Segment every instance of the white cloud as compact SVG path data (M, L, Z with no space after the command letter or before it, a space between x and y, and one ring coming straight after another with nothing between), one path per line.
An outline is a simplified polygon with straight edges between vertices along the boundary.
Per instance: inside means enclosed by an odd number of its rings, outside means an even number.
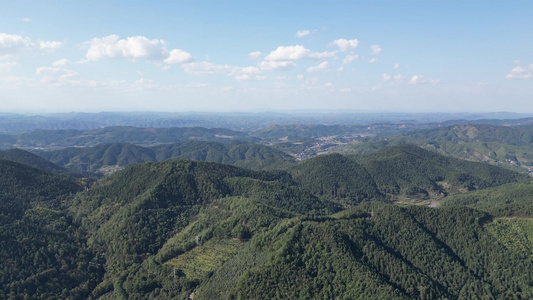
M330 69L329 64L327 61L325 61L319 64L319 65L307 68L306 71L309 72L321 71L328 70Z
M328 82L324 84L324 87L332 87L333 86L332 82Z
M253 51L255 52L250 52L248 55L249 57L253 59L257 59L261 57L262 55L263 57L263 53L259 51Z
M210 85L209 83L201 82L194 82L189 84L188 83L187 87L200 88L204 88L209 86Z
M276 76L275 75L274 80L281 81L285 81L290 80L293 78L286 76Z
M161 86L154 81L155 80L142 78L137 80L134 83L135 88L140 89L156 89L160 87Z
M312 85L313 86L317 84L319 80L317 79L319 78L311 78L307 80L304 82L308 85Z
M41 82L48 83L56 85L63 85L68 84L68 82L78 75L75 71L62 68L52 67L41 67L36 69L36 74L42 76Z
M395 70L399 69L399 65L400 64L396 63L393 68Z
M305 46L297 45L295 46L280 46L275 50L268 54L265 58L266 61L284 61L306 59L319 59L330 58L335 56L335 52L326 52L328 51L317 53L319 52L312 52L304 47Z
M265 57L265 60L271 61L288 60L297 60L302 59L308 57L311 51L300 45L295 46L280 46Z
M151 40L142 36L129 37L125 39L120 40L116 34L101 38L94 38L88 42L89 48L86 54L87 59L92 60L98 60L108 58L123 58L138 59L161 60L167 58L168 52L164 47L164 41L155 39Z
M69 65L74 63L72 62L67 59L61 59L56 61L55 61L51 64L56 67L64 66Z
M168 58L164 59L165 62L170 64L187 62L192 60L193 58L191 54L185 51L178 49L173 49L169 54Z
M22 18L21 21L27 23L31 22L32 20L32 19L25 17L27 18Z
M372 45L370 48L372 54L376 55L380 53L381 53L382 49L379 45Z
M258 64L258 65L260 69L265 70L287 70L292 68L297 65L292 61L263 61Z
M440 80L438 79L434 79L426 78L422 76L418 75L413 75L409 81L410 84L435 84L440 82Z
M347 93L352 91L352 89L350 88L343 88L339 89L339 92L343 93Z
M334 41L331 43L339 47L340 51L344 52L348 50L352 50L358 47L359 41L356 39L351 40L343 39L338 39Z
M218 65L208 62L203 61L205 62L195 62L185 63L181 65L182 69L187 73L196 75L200 75L213 74L226 71L231 71L232 67L228 65Z
M358 59L359 57L359 55L355 54L349 54L351 55L347 55L343 61L343 64L348 64Z
M9 72L11 69L17 65L17 62L0 62L0 71L4 70Z
M330 58L334 57L336 53L335 52L331 52L326 51L322 52L318 52L310 53L308 57L308 58L315 59L323 59Z
M182 69L187 73L195 75L206 75L219 73L224 72L228 75L227 76L233 77L238 80L264 80L265 76L261 76L262 70L257 67L239 67L228 65L219 65L208 62L202 61L204 62L195 62L185 63L181 65Z
M344 71L344 67L340 67L336 70L340 72Z
M527 67L517 66L512 68L511 70L506 76L507 79L532 79L533 77L533 64L531 64L527 70Z
M258 68L254 67L234 67L234 69L229 72L228 75L233 77L238 80L264 80L265 76L260 75L262 71Z
M231 91L235 89L235 87L233 86L223 86L225 87L221 87L220 90L223 91Z
M128 37L125 39L121 39L116 35L99 38L94 38L86 43L89 47L86 54L86 58L93 61L97 60L113 58L140 59L144 59L152 61L163 61L167 63L184 63L192 60L192 55L185 51L178 49L168 50L164 40L154 39L149 39L143 36Z
M375 63L379 61L379 59L377 58L371 58L369 61L369 63Z
M241 75L236 75L234 78L237 80L241 80L245 81L250 80L263 80L267 77L263 76L259 76L254 74L239 74Z
M302 74L300 74L295 77L299 80L303 80L304 79L304 75Z
M0 33L0 56L15 55L25 50L32 49L33 45L32 41L28 38L22 37L22 36L3 33Z
M382 78L384 82L402 84L436 84L440 82L440 80L438 79L427 78L423 76L419 75L415 75L410 77L406 77L406 76L400 74L392 75L384 73L383 75L382 73Z
M299 38L306 36L310 34L310 30L299 30L296 32L296 36L301 37Z
M54 41L40 41L39 44L39 48L42 50L55 50L61 47L63 44L62 42Z

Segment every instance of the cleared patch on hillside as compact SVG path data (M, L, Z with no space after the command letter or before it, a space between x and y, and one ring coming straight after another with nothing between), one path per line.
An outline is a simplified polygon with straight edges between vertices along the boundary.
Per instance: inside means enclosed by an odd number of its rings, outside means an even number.
M533 219L529 218L499 218L485 227L488 232L507 248L514 252L516 252L533 259Z
M242 241L235 239L226 239L222 240L210 240L196 247L191 250L168 261L166 264L170 265L182 272L190 279L200 279L210 272L214 271L241 248L244 243Z

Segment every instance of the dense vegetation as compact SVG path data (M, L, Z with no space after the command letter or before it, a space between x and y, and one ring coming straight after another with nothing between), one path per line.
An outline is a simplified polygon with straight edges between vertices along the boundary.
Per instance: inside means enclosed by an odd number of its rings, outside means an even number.
M469 124L467 125L457 125L414 131L392 136L382 136L366 139L361 143L341 147L337 150L342 153L361 154L370 153L383 148L403 144L415 144L419 146L439 153L458 158L474 161L487 162L517 170L525 171L521 167L533 167L533 125L524 125L511 127L485 124Z
M8 160L22 163L36 168L54 173L62 174L69 173L66 169L59 166L39 156L23 150L19 149L8 149L10 150L0 151L0 158Z
M177 143L146 147L124 143L101 144L97 146L84 148L74 147L51 151L37 151L36 153L54 163L73 170L104 173L138 163L147 162L164 161L169 159L178 158L224 163L255 169L271 169L289 164L294 161L291 157L283 152L264 145L240 142L222 143L193 140Z
M522 182L506 184L498 187L475 191L458 195L454 195L445 199L441 203L442 206L469 206L484 211L488 212L496 216L508 216L533 217L533 181L530 180Z
M65 298L70 297L80 299L86 297L100 280L103 270L98 257L87 248L83 233L62 210L71 196L82 189L81 185L69 177L51 174L16 162L0 159L0 261L2 261L0 269L0 298L7 299L30 298L34 299Z
M404 143L431 135L454 144L493 143L505 142L508 147L530 147L522 128L501 129L494 127L460 126L439 129L439 134L420 132L403 136L401 146L381 148L393 141L375 140L372 149L356 155L322 155L299 162L273 147L235 141L220 143L211 140L231 140L232 132L193 128L185 130L161 130L130 128L99 129L86 136L75 130L43 135L31 145L50 145L55 141L92 144L95 134L101 141L114 142L93 147L76 147L38 153L58 165L84 171L100 171L107 166L123 169L98 180L72 177L62 168L22 150L0 151L0 173L0 299L170 299L242 299L533 299L533 224L532 181L522 174L487 164L464 161ZM294 137L314 139L313 129L328 135L344 127L301 127ZM439 208L393 205L391 201L425 203L440 199ZM290 126L268 133L273 140ZM134 144L119 143L133 138L137 139ZM137 144L163 143L145 148Z

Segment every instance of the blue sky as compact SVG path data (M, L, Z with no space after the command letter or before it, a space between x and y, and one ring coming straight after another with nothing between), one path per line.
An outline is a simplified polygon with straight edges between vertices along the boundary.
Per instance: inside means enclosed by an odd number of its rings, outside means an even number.
M6 112L129 111L248 111L310 109L345 109L362 111L415 112L481 112L494 111L533 112L533 2L529 1L0 1L0 110Z

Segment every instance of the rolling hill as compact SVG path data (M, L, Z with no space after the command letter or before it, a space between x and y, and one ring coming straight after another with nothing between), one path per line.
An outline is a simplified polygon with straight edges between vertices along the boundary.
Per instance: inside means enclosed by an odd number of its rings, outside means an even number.
M225 163L255 169L267 169L282 166L294 162L293 158L281 151L264 145L239 142L221 143L191 140L178 143L146 147L124 143L101 144L94 147L81 148L77 147L51 151L35 151L38 155L54 163L73 170L104 173L104 174L136 163L162 161L176 158Z
M141 299L272 299L529 299L533 297L533 247L525 242L531 236L529 220L505 220L495 213L509 205L498 193L524 196L519 208L531 211L532 203L527 199L529 184L521 174L485 164L457 160L409 144L357 156L325 155L290 165L286 171L255 171L220 163L173 159L131 165L86 187L80 179L54 174L15 162L0 159L1 189L0 257L5 263L0 268L0 298ZM267 149L237 144L212 144L187 141L187 147L165 146L166 155L199 154L198 158L227 159L272 159ZM402 206L386 203L399 198L421 199L447 195L453 207L432 208L410 205ZM154 149L121 144L103 145L97 161L123 154L155 153ZM465 193L456 197L479 195L478 200L459 203L452 198L454 193ZM498 209L479 211L475 206L483 202Z

